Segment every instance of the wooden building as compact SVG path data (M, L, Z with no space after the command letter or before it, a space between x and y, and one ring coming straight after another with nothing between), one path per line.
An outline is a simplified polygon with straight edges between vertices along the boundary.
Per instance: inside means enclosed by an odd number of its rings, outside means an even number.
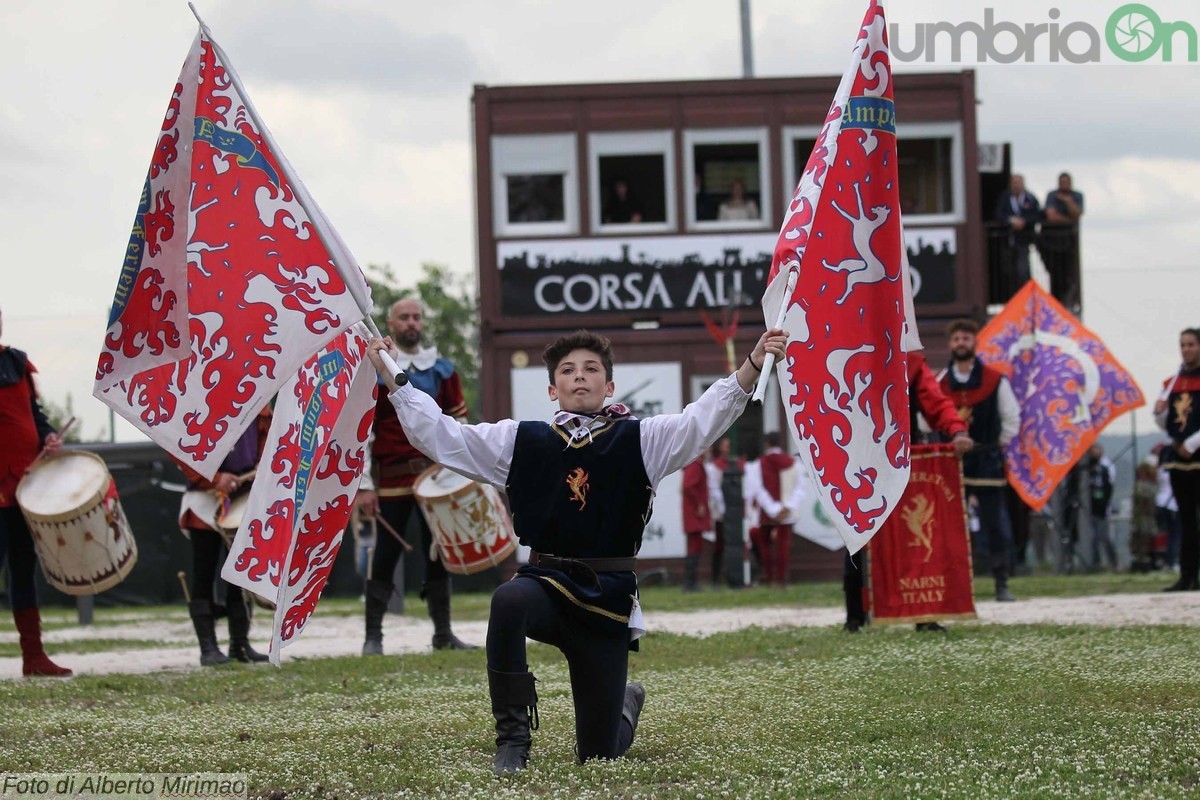
M611 338L617 358L617 397L644 414L677 412L727 371L726 350L711 337L704 318L726 326L738 311L732 354L739 363L764 329L760 301L784 208L792 195L841 78L827 77L475 88L473 97L482 365L481 398L483 417L547 418L551 411L540 353L549 339L579 327L595 330ZM983 314L987 284L977 158L974 72L899 74L895 79L901 197L921 335L933 364L946 358L942 329L948 318ZM642 556L667 559L683 556L678 476L661 485ZM738 449L753 455L764 432L785 427L777 391L763 409L747 413L735 430ZM794 576L827 575L840 568L841 555L797 540L792 559Z

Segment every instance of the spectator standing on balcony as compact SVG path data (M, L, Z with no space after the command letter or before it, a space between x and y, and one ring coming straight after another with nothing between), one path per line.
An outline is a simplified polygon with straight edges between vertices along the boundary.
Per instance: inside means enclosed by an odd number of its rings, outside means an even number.
M1045 203L1045 221L1049 223L1076 223L1084 213L1084 199L1082 193L1073 190L1072 177L1068 172L1063 172L1058 177L1058 188L1048 194Z
M1041 236L1039 240L1039 251L1049 274L1051 294L1074 311L1077 305L1075 273L1076 256L1078 251L1077 224L1084 211L1084 199L1082 194L1072 189L1072 179L1070 173L1064 172L1058 176L1058 188L1047 195Z
M1013 173L1011 177L1009 190L1000 196L995 213L995 219L1000 222L1006 222L1009 227L1009 245L1012 252L1011 270L1006 295L1011 296L1030 279L1029 248L1034 240L1037 224L1041 217L1041 208L1036 197L1025 190L1023 175Z
M1182 364L1178 372L1165 381L1164 388L1154 406L1155 421L1171 438L1171 444L1163 449L1159 462L1170 474L1170 482L1179 511L1181 534L1179 556L1180 578L1164 591L1200 591L1200 328L1187 328L1181 332L1179 341Z

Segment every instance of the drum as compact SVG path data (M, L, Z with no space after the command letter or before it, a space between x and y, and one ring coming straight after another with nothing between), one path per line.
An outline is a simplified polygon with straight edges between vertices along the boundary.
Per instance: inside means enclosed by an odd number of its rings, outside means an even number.
M227 546L232 546L233 540L242 522L248 503L250 491L246 490L230 499L227 508L218 510L216 521L216 527L225 541Z
M451 471L436 465L421 473L414 485L414 493L419 507L431 530L443 564L448 572L459 574L472 574L487 568L497 566L515 550L516 543L511 520L495 487L474 482Z
M103 460L93 453L82 451L66 451L41 458L18 485L15 496L29 527L47 581L58 590L71 595L93 595L113 587L126 577L137 561L137 547L119 499L115 484Z

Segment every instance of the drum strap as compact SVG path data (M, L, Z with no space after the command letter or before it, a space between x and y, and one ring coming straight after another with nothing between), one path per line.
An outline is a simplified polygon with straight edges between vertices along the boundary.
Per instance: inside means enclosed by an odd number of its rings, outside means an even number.
M543 554L531 550L528 564L532 566L569 572L574 568L585 567L596 573L632 571L636 569L637 557L591 558L566 558Z

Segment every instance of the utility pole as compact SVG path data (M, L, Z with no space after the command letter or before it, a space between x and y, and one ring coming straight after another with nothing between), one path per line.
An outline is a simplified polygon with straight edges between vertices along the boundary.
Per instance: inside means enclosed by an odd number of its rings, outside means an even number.
M750 14L750 0L740 0L741 29L743 78L754 78Z

